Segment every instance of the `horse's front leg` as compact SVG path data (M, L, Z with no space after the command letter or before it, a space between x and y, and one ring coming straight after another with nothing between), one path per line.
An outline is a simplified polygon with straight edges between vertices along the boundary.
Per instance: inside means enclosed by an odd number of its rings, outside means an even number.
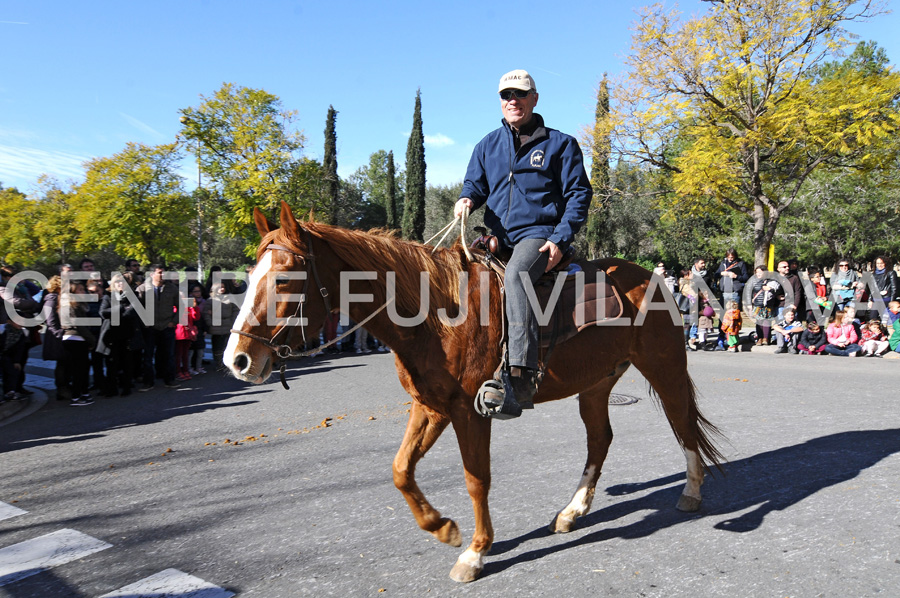
M449 423L448 418L426 408L414 401L408 424L402 444L393 462L393 477L395 485L404 496L420 528L431 533L442 542L455 546L461 546L462 541L458 527L453 520L444 517L429 503L415 481L414 473L416 464L434 444Z
M490 420L477 415L473 409L460 406L453 416L453 424L460 448L465 472L466 485L472 501L476 525L471 544L460 556L450 574L451 578L459 582L469 582L475 580L482 572L484 565L484 557L490 549L493 541L494 534L488 506L488 496L491 478L490 467ZM465 405L470 406L472 401L466 401Z
M600 477L602 466L606 458L613 436L608 413L608 401L611 390L626 369L628 365L617 368L613 376L605 379L591 389L581 392L579 398L579 411L587 432L588 455L586 464L576 492L568 505L555 516L549 527L550 532L563 533L572 531L575 527L576 519L585 515L589 512L593 501L596 485Z

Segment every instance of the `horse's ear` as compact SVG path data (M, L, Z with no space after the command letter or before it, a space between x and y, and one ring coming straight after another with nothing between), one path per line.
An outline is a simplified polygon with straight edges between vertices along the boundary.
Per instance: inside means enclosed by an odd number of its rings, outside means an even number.
M259 208L255 206L253 216L256 227L261 237L265 235L275 228L275 225L266 218Z
M315 207L313 206L312 206L309 213L308 218L308 222L315 222L315 216L314 211Z
M281 205L280 224L282 229L292 235L295 239L299 239L301 228L293 214L290 207L286 202L282 200Z

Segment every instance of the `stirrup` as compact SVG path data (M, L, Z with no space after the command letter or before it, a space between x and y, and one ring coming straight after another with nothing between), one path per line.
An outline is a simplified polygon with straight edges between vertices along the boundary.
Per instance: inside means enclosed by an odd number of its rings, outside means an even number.
M478 414L484 417L504 420L519 417L524 409L533 409L533 402L529 401L521 403L517 402L510 380L509 373L505 368L500 370L500 380L490 379L483 383L475 397L475 409Z

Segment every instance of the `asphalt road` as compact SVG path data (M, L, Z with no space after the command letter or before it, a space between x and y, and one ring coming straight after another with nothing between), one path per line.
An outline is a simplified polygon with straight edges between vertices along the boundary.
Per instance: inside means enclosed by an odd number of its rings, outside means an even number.
M105 400L77 409L53 400L35 414L0 429L0 502L25 512L0 520L0 572L4 549L68 528L111 546L12 582L0 575L0 597L98 597L164 570L177 569L239 596L274 598L301 596L717 596L899 596L900 589L900 361L762 354L695 353L688 358L706 416L727 434L725 475L707 479L701 512L687 515L674 510L684 479L684 459L660 409L648 396L644 379L631 369L613 392L641 401L610 407L615 436L591 512L570 535L549 535L545 527L572 496L585 460L585 438L574 398L543 405L518 420L494 422L492 516L497 538L480 581L458 585L447 576L462 549L445 546L418 529L391 477L391 461L403 435L409 399L397 381L390 353L315 359L290 372L290 392L275 382L256 388L210 373L179 389ZM454 434L448 430L418 468L418 482L434 505L459 523L466 544L471 537L473 518Z

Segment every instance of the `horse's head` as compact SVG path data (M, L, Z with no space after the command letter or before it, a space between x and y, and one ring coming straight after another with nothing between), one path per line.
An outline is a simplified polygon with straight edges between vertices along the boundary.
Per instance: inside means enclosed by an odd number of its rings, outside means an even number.
M223 362L237 378L250 382L262 383L271 375L276 356L284 357L308 339L315 338L328 312L327 301L320 293L317 283L318 276L311 246L312 236L297 221L287 204L282 202L279 228L267 220L258 209L254 209L254 220L262 239L257 255L257 263L251 272L245 297L224 354Z

